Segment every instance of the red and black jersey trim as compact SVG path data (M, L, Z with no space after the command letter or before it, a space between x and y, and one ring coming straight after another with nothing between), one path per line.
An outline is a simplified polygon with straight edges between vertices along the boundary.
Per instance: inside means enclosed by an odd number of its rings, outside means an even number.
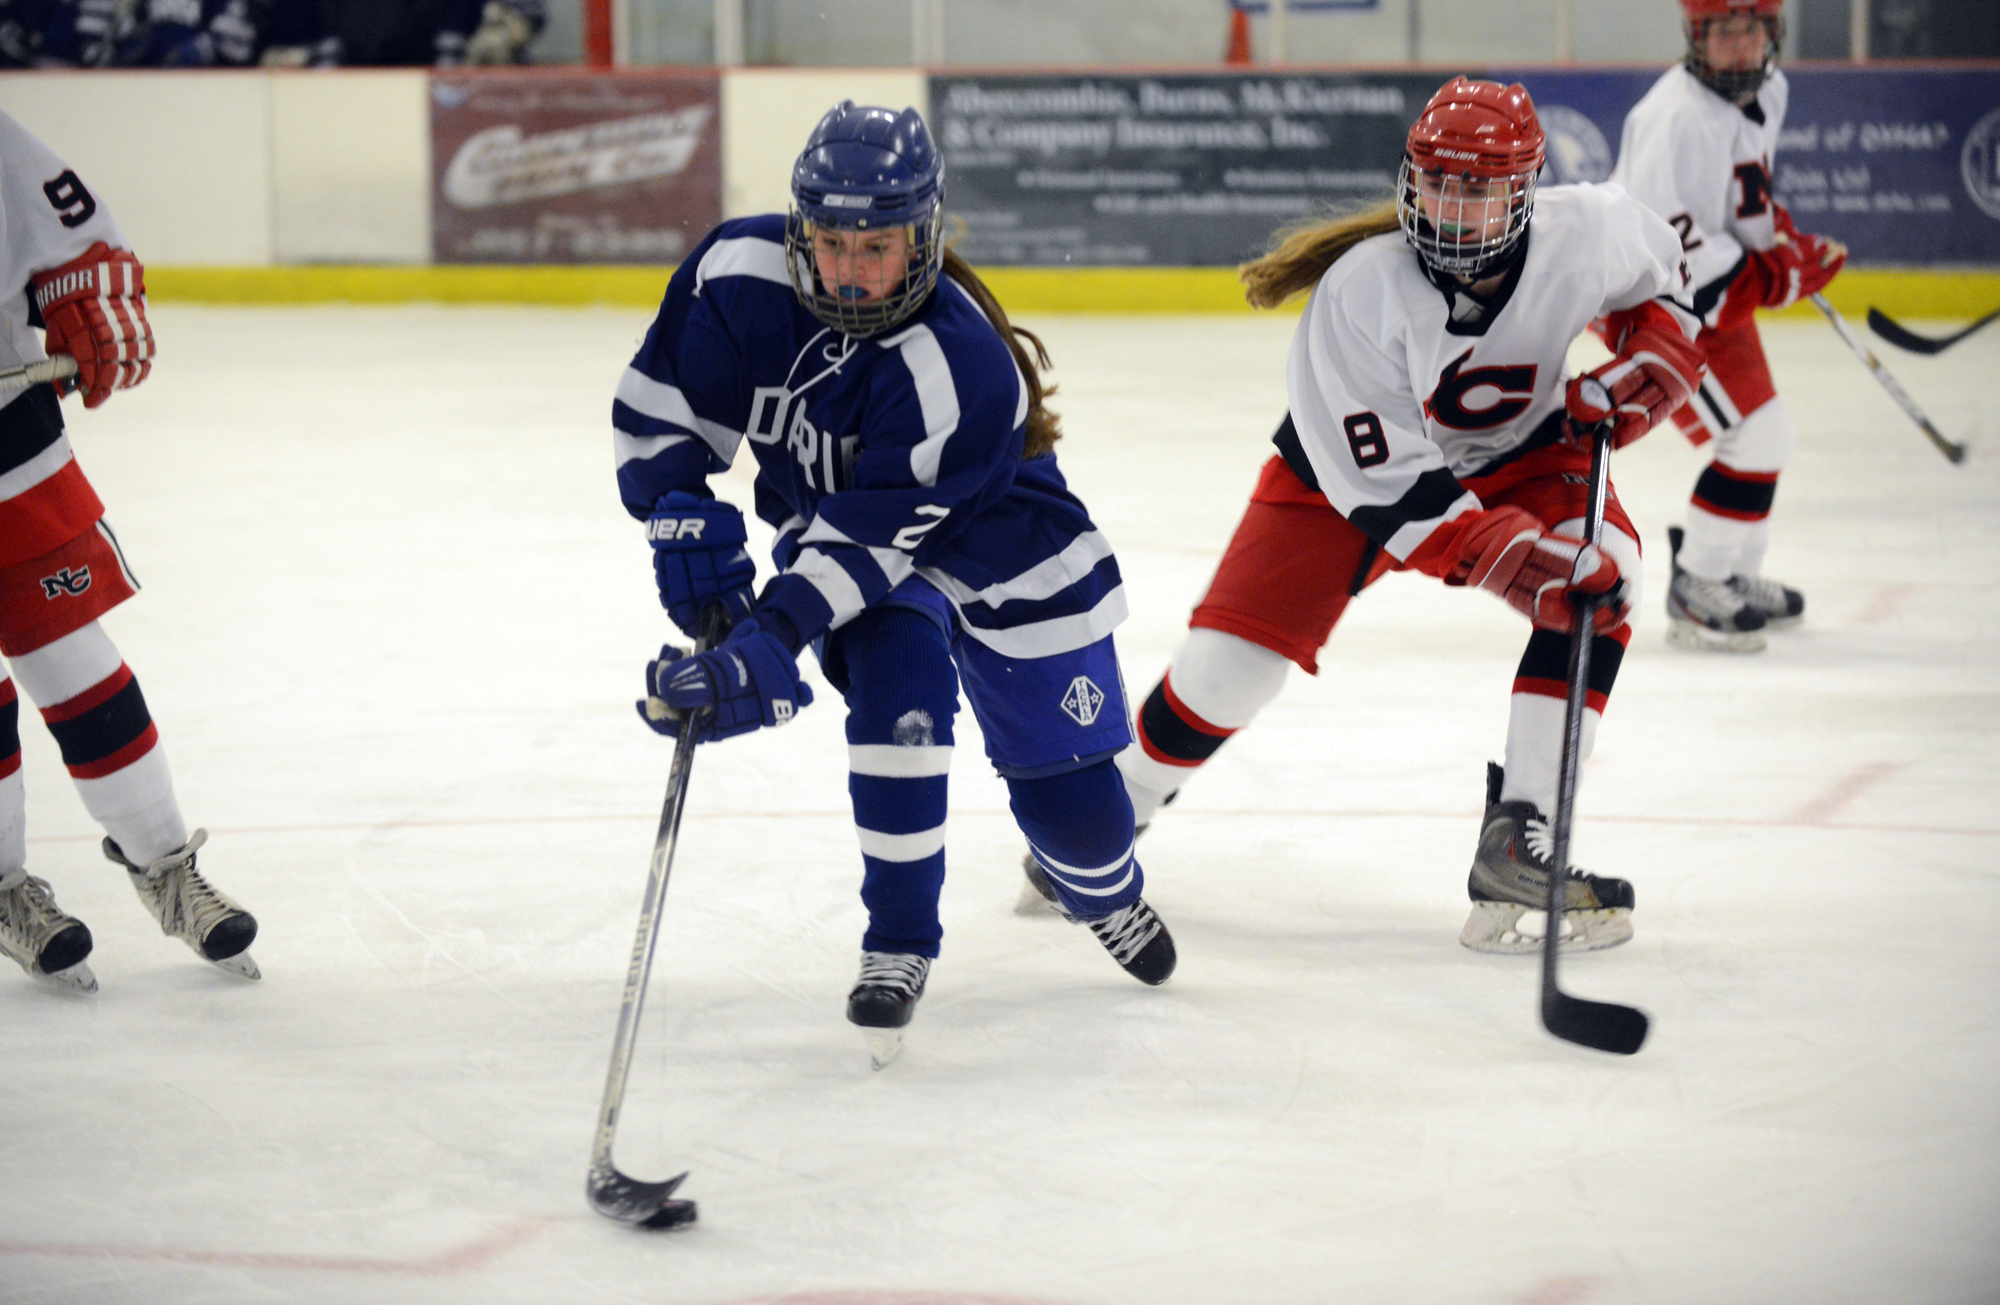
M1310 489L1316 492L1323 492L1304 449L1291 414L1287 412L1273 436L1273 442L1288 468Z
M1560 699L1566 699L1572 636L1556 630L1536 628L1531 635L1518 667L1512 692L1537 694ZM1625 650L1625 642L1614 634L1599 634L1593 638L1589 680L1586 698L1588 707L1602 713L1616 680Z
M1394 504L1362 506L1348 514L1349 521L1374 541L1385 546L1398 532L1411 523L1442 519L1465 494L1465 488L1449 470L1439 467L1423 473Z
M17 694L13 682L10 678L0 682L0 779L6 779L21 768L21 755L18 726L19 706Z
M1697 317L1706 322L1710 314L1744 270L1748 262L1747 252L1735 261L1727 271L1695 290L1691 299L1692 310Z
M1139 713L1139 741L1146 754L1154 760L1170 765L1194 767L1208 760L1235 731L1211 724L1189 709L1172 691L1168 678L1164 677L1148 696Z
M1699 476L1692 497L1692 504L1714 515L1740 521L1756 522L1768 516L1774 503L1778 472L1746 472L1711 463Z
M102 778L128 766L156 746L158 736L139 685L129 668L122 664L116 672L88 690L42 711L43 719L58 744L64 764L75 779Z
M64 425L59 402L52 387L47 385L34 385L0 410L0 475L9 472L31 460L55 443L63 435Z

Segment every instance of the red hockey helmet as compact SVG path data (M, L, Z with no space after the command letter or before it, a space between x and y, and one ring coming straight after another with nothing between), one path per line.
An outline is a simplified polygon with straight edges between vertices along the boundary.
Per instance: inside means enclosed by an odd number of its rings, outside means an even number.
M1506 86L1459 76L1435 93L1410 129L1398 184L1398 219L1408 239L1424 262L1438 271L1475 279L1505 259L1518 245L1531 217L1535 184L1545 158L1545 137L1527 91L1518 84Z
M1783 0L1680 0L1686 19L1690 21L1747 14L1763 17L1776 18L1782 14Z
M1684 16L1684 31L1687 42L1686 66L1697 79L1721 96L1733 102L1746 102L1760 90L1776 63L1784 32L1782 12L1783 0L1680 0ZM1717 67L1711 59L1708 39L1712 22L1741 17L1755 18L1765 29L1766 39L1762 60L1752 67Z

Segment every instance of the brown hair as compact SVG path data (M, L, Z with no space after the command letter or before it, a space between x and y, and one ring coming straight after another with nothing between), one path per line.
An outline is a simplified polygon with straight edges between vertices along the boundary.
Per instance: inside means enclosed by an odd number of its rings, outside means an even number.
M1033 332L1011 324L1006 313L988 287L954 249L946 248L943 258L943 272L967 291L1007 344L1028 389L1028 408L1022 458L1027 459L1052 452L1054 443L1061 437L1058 416L1044 406L1044 400L1055 392L1055 387L1043 385L1039 372L1052 365L1042 341Z
M1332 264L1362 240L1399 229L1396 200L1390 199L1339 216L1310 218L1284 226L1274 233L1264 256L1239 266L1239 278L1246 285L1245 297L1253 307L1275 308L1297 293L1310 291Z

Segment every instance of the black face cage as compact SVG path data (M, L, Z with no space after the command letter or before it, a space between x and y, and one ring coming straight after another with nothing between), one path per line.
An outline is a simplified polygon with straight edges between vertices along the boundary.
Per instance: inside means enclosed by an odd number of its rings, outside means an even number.
M1689 71L1700 81L1725 99L1735 103L1746 102L1760 90L1776 65L1784 30L1781 16L1760 15L1759 20L1766 27L1767 39L1765 56L1759 66L1749 69L1716 69L1705 60L1704 45L1708 24L1718 20L1709 18L1690 21L1685 27L1688 49L1684 62Z
M1467 174L1429 173L1438 179L1441 205L1471 219L1465 226L1482 229L1498 210L1505 208L1506 220L1499 234L1469 239L1446 235L1420 207L1419 185L1426 172L1405 154L1398 179L1397 212L1400 227L1421 259L1434 270L1474 280L1503 261L1525 233L1532 213L1536 179L1532 174L1503 179L1475 178ZM1469 201L1464 198L1464 188L1470 184L1486 185L1495 180L1510 181L1505 196L1492 195Z
M889 329L911 316L924 304L936 286L943 262L942 211L934 207L929 218L905 228L909 241L907 265L902 284L879 299L860 301L845 299L828 292L817 273L813 250L814 223L795 209L788 216L786 232L787 267L795 291L803 305L824 324L851 337L868 337Z

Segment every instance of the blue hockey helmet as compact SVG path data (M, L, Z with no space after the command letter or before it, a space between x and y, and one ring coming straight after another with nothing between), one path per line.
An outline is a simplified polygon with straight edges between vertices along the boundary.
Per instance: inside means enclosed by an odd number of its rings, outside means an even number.
M817 124L793 168L791 186L793 205L787 224L787 260L794 287L804 305L822 322L852 336L868 336L894 326L918 310L933 291L943 262L942 224L943 162L919 113L912 107L898 113L882 107L856 106L850 99L834 107ZM901 285L882 296L864 300L823 285L812 253L815 230L876 231L899 227L907 233L908 263Z

